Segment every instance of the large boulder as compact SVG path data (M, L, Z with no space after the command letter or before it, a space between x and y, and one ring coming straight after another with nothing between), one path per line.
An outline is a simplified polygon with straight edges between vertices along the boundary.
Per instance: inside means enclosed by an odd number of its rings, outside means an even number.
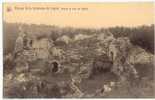
M55 45L62 45L60 44L64 45L68 45L72 40L71 38L65 35L63 35L63 36L58 38L55 43L57 44Z
M110 69L111 69L113 64L111 60L109 59L108 55L104 54L101 55L97 57L93 60L92 70L93 74L102 73L110 71Z
M91 35L79 34L74 37L74 41L77 41L86 39L92 37Z

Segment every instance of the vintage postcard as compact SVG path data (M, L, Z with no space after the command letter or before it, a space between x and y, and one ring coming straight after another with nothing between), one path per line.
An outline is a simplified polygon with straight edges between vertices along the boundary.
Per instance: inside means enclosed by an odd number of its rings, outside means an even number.
M130 2L88 3L44 3L28 3L24 2L20 3L16 2L17 3L3 3L3 97L6 98L151 98L155 97L154 88L155 90L154 75L154 13L153 2Z

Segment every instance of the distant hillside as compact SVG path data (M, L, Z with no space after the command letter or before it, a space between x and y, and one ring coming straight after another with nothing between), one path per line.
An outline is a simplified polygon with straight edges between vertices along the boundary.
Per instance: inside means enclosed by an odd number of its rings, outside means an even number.
M54 40L59 37L63 35L66 35L70 37L70 38L74 38L76 36L74 35L82 34L89 35L101 33L105 33L105 32L109 31L114 34L115 37L119 37L126 36L130 38L131 42L135 45L141 46L143 48L152 53L154 53L154 25L148 26L142 26L133 28L123 27L114 27L106 29L103 28L99 29L78 28L66 27L60 28L62 27L44 25L37 25L33 24L29 25L16 23L8 23L4 22L3 25L3 38L4 54L9 53L7 52L12 52L14 48L15 41L17 37L19 31L18 28L21 25L26 32L31 35L44 37L44 36L52 39L53 40Z

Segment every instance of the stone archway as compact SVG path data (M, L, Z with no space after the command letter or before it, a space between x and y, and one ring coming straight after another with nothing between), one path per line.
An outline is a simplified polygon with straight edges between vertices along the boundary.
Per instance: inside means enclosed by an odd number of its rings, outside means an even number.
M53 61L51 64L52 67L51 70L52 73L55 73L59 71L59 63L57 61Z

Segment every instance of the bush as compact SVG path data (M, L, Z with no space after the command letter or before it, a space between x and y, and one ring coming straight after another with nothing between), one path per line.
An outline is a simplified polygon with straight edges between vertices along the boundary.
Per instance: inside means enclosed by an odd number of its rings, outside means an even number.
M114 36L114 37L118 38L119 37L129 37L132 44L137 45L148 51L152 53L154 53L154 24L150 25L152 26L145 26L145 25L137 27L132 28L124 27L117 27L119 26L115 27L109 28L109 30Z
M134 45L138 45L145 49L146 50L152 53L154 53L154 25L150 25L152 26L143 26L133 29L133 30L130 36L129 36L131 41Z

